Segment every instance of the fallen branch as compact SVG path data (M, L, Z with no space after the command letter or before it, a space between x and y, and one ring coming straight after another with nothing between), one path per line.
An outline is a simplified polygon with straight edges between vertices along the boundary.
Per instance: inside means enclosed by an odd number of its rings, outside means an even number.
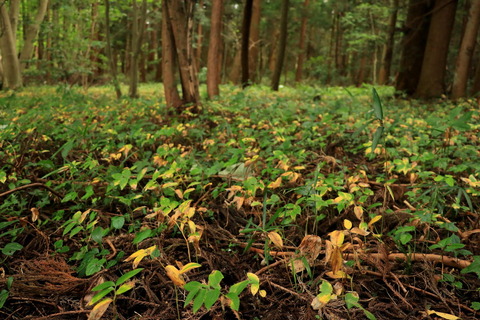
M6 196L12 193L22 190L30 188L34 188L37 187L41 188L46 189L59 198L63 198L64 197L51 188L42 183L32 183L30 184L24 185L10 190L0 194L0 197Z

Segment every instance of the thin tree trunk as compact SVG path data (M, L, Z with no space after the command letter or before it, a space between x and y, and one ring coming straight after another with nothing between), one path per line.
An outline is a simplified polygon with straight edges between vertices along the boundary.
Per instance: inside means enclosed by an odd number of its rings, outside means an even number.
M288 16L289 4L289 0L282 0L281 9L280 34L278 54L276 65L272 79L272 88L274 91L278 91L279 87L280 78L284 61L285 54L286 48L287 36Z
M465 97L466 93L468 77L471 64L471 61L475 46L475 41L477 36L480 23L480 0L471 1L471 4L468 15L468 19L463 36L456 62L452 92L452 98L455 99Z
M399 4L399 0L393 0L392 3L393 8L389 18L389 25L387 33L388 35L387 42L386 42L382 61L382 65L379 72L378 81L379 84L386 84L389 80L392 61L394 45L395 32L396 28L397 16Z
M211 99L215 96L219 95L220 72L222 63L221 54L221 41L222 19L224 5L223 0L217 0L212 3L211 22L210 36L208 52L207 67L207 90L209 98Z
M195 51L195 56L196 70L200 70L201 66L202 55L203 31L203 26L201 22L202 21L198 21L197 32L197 41ZM198 6L203 9L203 0L200 0ZM213 1L212 6L215 5L215 1Z
M455 18L457 1L451 0L436 0L426 46L424 59L422 65L422 69L415 96L419 98L428 98L439 97L445 92L444 82L449 44Z
M39 3L38 11L32 24L29 26L27 31L26 31L24 43L20 56L21 66L21 72L25 69L27 61L31 59L33 51L34 43L35 38L37 37L40 25L44 19L47 10L48 4L48 0L41 0Z
M138 15L138 11L137 0L132 1L133 6L132 15L132 32L131 45L132 53L131 51L130 76L130 81L129 96L132 98L138 98L138 83L139 63L139 59L141 52L142 45L146 19L147 5L147 1L145 0L142 1L141 14L139 19Z
M11 29L15 31L13 37L13 38L16 44L17 37L16 30L17 32L19 18L21 1L19 0L11 0L9 1L3 1L3 5L4 5L8 2L10 3L9 12L10 21Z
M402 55L401 55L399 71L395 87L399 91L403 91L411 96L416 90L420 76L422 65L431 17L428 13L432 10L432 1L418 0L410 0L408 8L408 12L404 27L404 36L402 42Z
M260 43L260 29L261 7L261 0L253 0L252 9L252 15L250 27L250 32L249 62L249 73L250 81L254 83L258 81L258 62Z
M22 87L22 79L20 70L20 66L17 54L15 39L14 34L16 31L12 29L11 20L10 18L5 3L0 6L0 22L3 27L2 33L0 37L0 51L2 55L3 70L4 76L4 87L12 90Z
M295 77L295 81L299 83L302 79L303 75L303 66L305 58L305 44L307 24L307 15L309 4L309 0L305 0L303 4L303 9L301 22L300 33L300 37L298 46L299 54L298 52L297 63L297 67Z
M242 87L244 88L248 86L250 81L249 72L249 54L250 32L250 28L252 16L253 0L246 0L244 10L242 26L242 38L241 55L242 77Z
M114 86L117 99L119 99L122 95L121 89L118 81L117 74L117 64L112 54L111 44L110 27L110 7L109 0L104 0L105 8L105 24L106 48L106 52L112 78L112 81Z
M165 0L162 3L162 74L166 103L167 107L178 109L183 105L183 103L178 92L175 79L175 60L176 54L175 41L174 41L167 1Z

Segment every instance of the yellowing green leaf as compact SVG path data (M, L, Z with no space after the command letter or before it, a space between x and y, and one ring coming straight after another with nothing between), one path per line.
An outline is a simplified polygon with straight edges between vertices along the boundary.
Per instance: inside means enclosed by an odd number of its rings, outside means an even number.
M179 272L181 274L185 273L195 268L197 268L201 267L201 265L197 263L188 263L187 265L183 266Z
M103 315L106 311L108 308L110 303L114 301L110 298L108 298L101 301L97 304L95 306L92 310L89 315L88 320L97 320L101 319Z
M262 289L263 290L259 290L259 295L262 297L266 297L267 293L266 291Z
M185 282L179 270L175 267L171 265L167 265L165 268L167 275L172 281L175 285L182 287L185 285Z
M363 218L363 207L359 206L355 206L354 209L354 213L356 217L358 220L362 220Z
M133 259L134 259L133 264L133 269L136 269L138 265L144 257L145 257L152 254L152 252L156 249L156 245L154 246L152 246L146 249L142 249L137 251L124 260L126 262L130 261Z
M335 230L329 234L330 236L330 240L334 246L340 246L343 244L344 240L344 235L343 231L339 230Z
M462 319L458 317L457 316L445 313L432 310L427 310L427 313L430 315L435 314L440 317L445 319L452 320L458 320Z
M381 219L382 219L382 216L380 215L376 215L378 216L373 217L368 224L368 227L370 227L375 223Z
M282 183L282 177L278 177L275 181L270 183L268 186L268 188L274 189L280 187Z

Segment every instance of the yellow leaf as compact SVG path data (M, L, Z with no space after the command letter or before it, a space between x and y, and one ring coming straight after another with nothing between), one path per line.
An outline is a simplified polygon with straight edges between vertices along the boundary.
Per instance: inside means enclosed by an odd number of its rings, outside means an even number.
M382 216L380 215L376 215L378 216L373 217L368 224L368 227L370 227L375 223L381 219L382 219Z
M180 199L183 199L183 194L182 190L178 189L177 190L176 188L175 193Z
M201 267L201 265L197 263L188 263L187 265L183 266L179 272L181 274L185 273L193 269Z
M277 232L272 231L268 233L268 238L273 242L275 246L281 249L283 246L283 241L281 237Z
M334 279L346 279L350 277L343 271L340 270L335 273L331 271L326 273L327 276Z
M259 291L259 295L262 297L266 297L267 293L266 291L262 289L262 290Z
M335 230L329 234L330 236L330 240L334 246L340 246L343 244L344 240L344 235L343 231L339 230Z
M185 282L179 270L175 267L171 265L169 265L165 267L165 268L167 275L172 281L175 285L182 287L185 285Z
M282 177L278 177L275 181L270 183L268 186L268 188L274 189L280 187L282 183Z
M195 233L196 231L196 226L194 222L190 220L189 219L188 224L190 231L190 233Z
M355 206L354 209L354 213L358 220L362 220L363 218L363 208L360 206Z
M333 273L335 274L340 271L343 266L343 257L341 249L338 247L334 247L333 251L331 255L330 263L332 268Z
M344 224L343 222L345 229L350 230L352 227L352 222L350 220L346 219L344 219Z
M251 284L250 289L252 295L256 295L259 290L259 284Z
M156 245L155 245L146 249L142 249L137 251L124 260L126 262L130 261L133 259L134 259L133 264L133 269L136 269L138 265L144 257L145 257L152 254L152 252L156 249Z
M110 303L114 301L112 300L114 299L108 298L106 299L105 299L96 304L94 308L92 310L89 315L88 320L97 320L101 319L101 318L108 308Z
M432 310L427 310L428 315L435 314L445 319L452 320L458 320L462 319L458 317L457 316L445 313Z

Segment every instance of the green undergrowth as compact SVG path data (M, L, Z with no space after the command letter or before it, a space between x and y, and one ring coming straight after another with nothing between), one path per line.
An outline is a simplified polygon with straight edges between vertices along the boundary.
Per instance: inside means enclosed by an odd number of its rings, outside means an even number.
M396 99L391 87L376 87L383 105L383 133L375 149L371 151L372 137L377 127L372 106L372 88L283 88L277 93L263 87L252 86L245 90L230 86L222 87L221 98L203 103L201 114L195 116L186 112L180 115L166 110L160 88L149 85L141 88L141 99L113 99L110 88L94 88L87 92L74 87L38 87L16 92L1 92L0 99L0 231L1 258L8 276L8 263L24 250L33 229L52 230L48 252L65 256L80 277L91 276L124 260L125 251L114 253L105 243L104 238L130 234L134 246L161 234L187 239L202 246L202 228L220 217L216 211L219 205L243 212L247 222L239 231L250 244L264 234L274 231L289 245L298 245L304 234L325 236L331 231L343 229L344 218L365 231L362 241L392 242L396 252L435 253L480 263L480 253L468 231L475 229L480 203L480 154L479 149L480 111L471 100L455 103L443 100L428 104L413 100ZM475 263L462 272L444 274L444 279L462 291ZM195 261L193 248L189 258Z

